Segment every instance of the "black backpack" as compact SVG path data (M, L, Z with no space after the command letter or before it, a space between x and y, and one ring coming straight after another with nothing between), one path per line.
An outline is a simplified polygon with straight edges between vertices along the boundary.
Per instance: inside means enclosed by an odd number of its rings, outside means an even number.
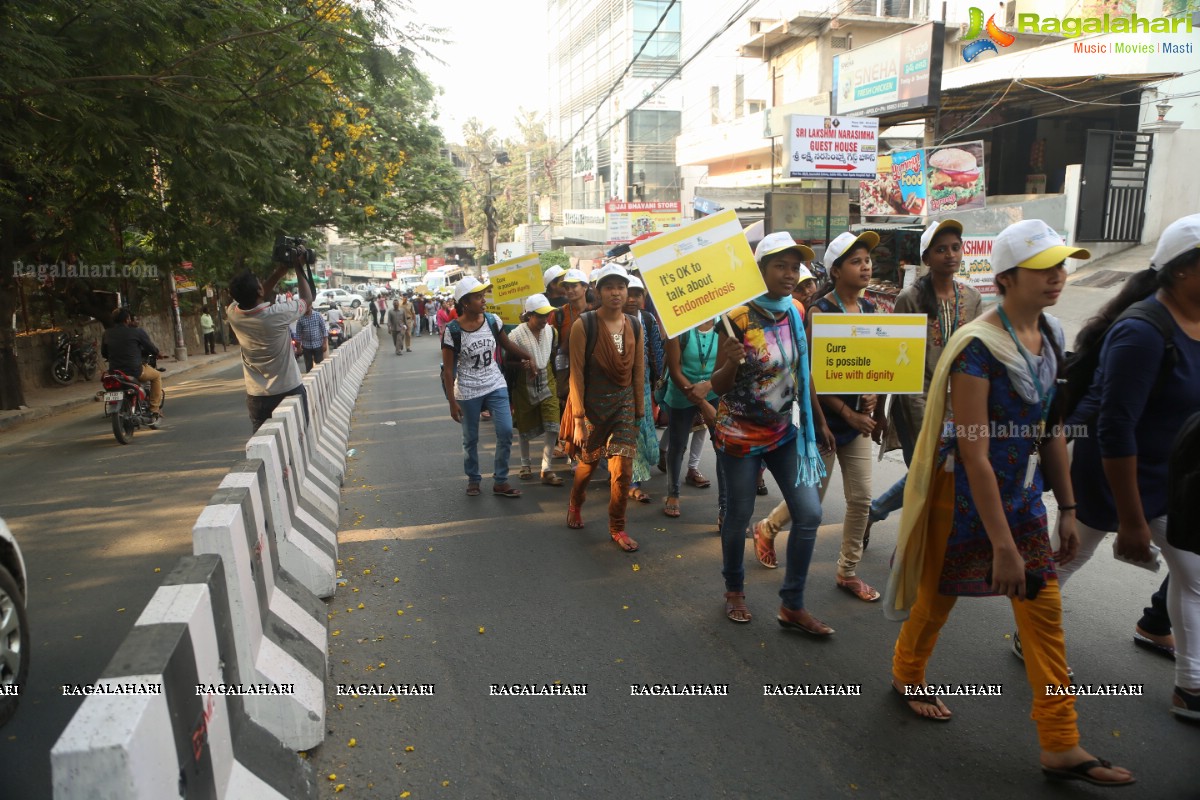
M451 335L455 369L457 368L457 358L461 349L462 329L457 319L450 321L447 325L447 329ZM497 346L497 352L500 352L500 337L502 325L498 317L485 311L485 322L490 328ZM449 398L443 376L444 363L439 365L439 382L448 401Z
M1092 388L1099 365L1102 348L1109 331L1119 322L1129 319L1143 320L1154 326L1164 341L1164 352L1158 375L1150 396L1155 398L1162 392L1166 379L1178 363L1178 354L1173 338L1174 320L1163 305L1149 298L1131 305L1113 321L1091 349L1066 354L1066 384L1064 388L1065 400L1063 419L1070 419L1075 410ZM1095 419L1095 413L1080 421L1089 426Z
M1168 462L1168 507L1167 540L1173 547L1200 555L1200 504L1196 499L1200 494L1200 411L1187 418L1175 441Z

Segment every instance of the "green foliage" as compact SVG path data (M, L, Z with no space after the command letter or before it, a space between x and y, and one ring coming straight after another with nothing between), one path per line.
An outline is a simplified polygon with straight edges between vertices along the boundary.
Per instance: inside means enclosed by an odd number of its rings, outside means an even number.
M544 272L552 266L558 266L564 269L570 269L570 259L564 250L553 250L543 252L539 254L539 259L541 268Z

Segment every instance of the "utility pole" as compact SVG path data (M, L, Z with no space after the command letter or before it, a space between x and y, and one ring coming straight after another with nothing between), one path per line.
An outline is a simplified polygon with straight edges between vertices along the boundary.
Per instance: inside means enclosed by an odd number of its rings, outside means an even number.
M526 180L527 210L527 226L532 226L533 222L532 187L531 158L531 154L527 151L525 154Z

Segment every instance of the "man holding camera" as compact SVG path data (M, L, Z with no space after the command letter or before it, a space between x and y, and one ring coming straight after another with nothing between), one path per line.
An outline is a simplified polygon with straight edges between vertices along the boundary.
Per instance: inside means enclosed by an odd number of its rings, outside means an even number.
M256 431L272 414L275 408L288 396L300 395L304 401L305 415L307 422L307 404L298 366L292 350L289 328L311 309L313 297L312 289L299 268L305 263L309 252L298 243L277 246L274 256L279 265L264 282L247 269L232 279L228 290L235 301L227 308L227 316L240 344L248 407L252 430ZM294 267L298 273L298 299L269 303L264 298L272 297L277 283Z

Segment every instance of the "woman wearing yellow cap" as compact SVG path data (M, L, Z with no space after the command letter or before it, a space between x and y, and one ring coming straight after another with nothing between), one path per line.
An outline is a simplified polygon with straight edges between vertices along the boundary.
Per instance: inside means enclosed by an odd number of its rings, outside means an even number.
M1026 220L1007 227L994 241L991 259L1001 302L955 333L934 374L905 492L901 528L885 599L885 614L905 620L894 649L892 686L897 694L918 717L947 722L952 713L926 682L926 665L958 596L1008 596L1022 641L1045 775L1110 787L1134 782L1131 772L1096 758L1081 747L1067 665L1055 561L1070 562L1079 546L1065 441L1055 412L1056 380L1065 373L1062 326L1043 311L1056 303L1065 283L1065 258L1089 258L1088 251L1065 246L1056 232L1041 220ZM1060 509L1061 551L1052 552L1043 502L1043 476L1052 488Z

